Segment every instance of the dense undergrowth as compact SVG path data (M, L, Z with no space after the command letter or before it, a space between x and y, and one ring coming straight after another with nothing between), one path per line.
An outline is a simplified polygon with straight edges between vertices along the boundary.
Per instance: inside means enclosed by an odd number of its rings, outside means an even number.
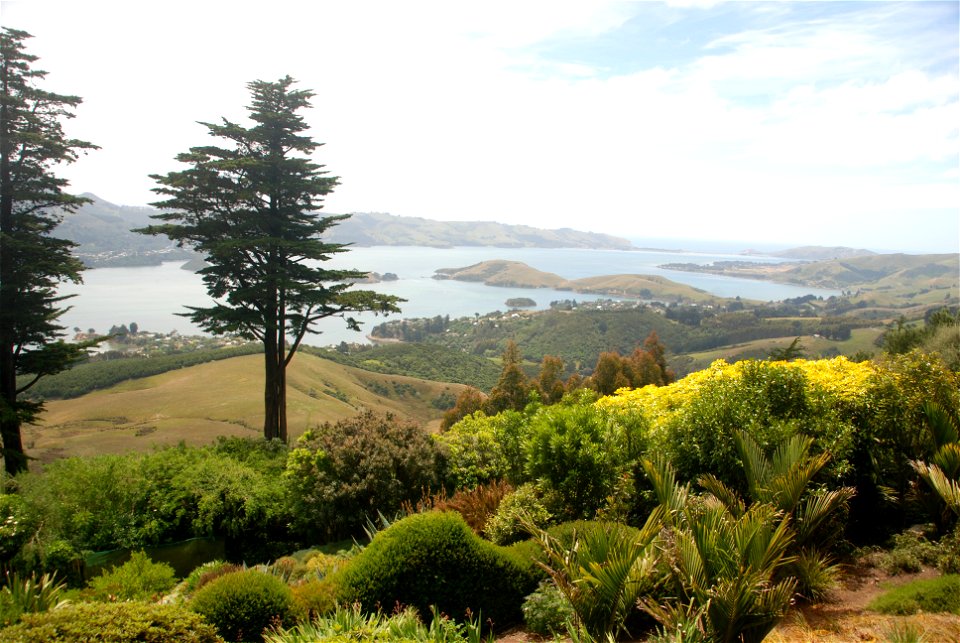
M145 454L65 459L11 481L16 492L0 496L0 562L13 572L0 595L0 621L24 620L17 628L54 627L31 613L41 602L52 619L61 617L56 583L47 583L44 601L27 601L43 584L35 574L53 573L78 589L70 598L78 620L95 618L79 607L93 601L153 599L160 594L190 614L197 612L229 639L255 638L268 626L270 641L297 641L349 621L365 633L358 640L389 640L390 632L468 641L525 619L545 631L573 631L581 640L625 636L677 641L760 641L794 600L820 600L836 578L836 563L858 547L882 542L915 522L932 524L925 543L910 550L947 570L960 558L950 487L960 476L950 465L957 445L958 376L934 356L912 352L875 362L817 361L718 363L670 385L628 390L601 399L580 392L548 407L534 400L522 411L470 415L439 435L429 436L397 418L366 413L347 421L315 427L293 446L230 438L204 448L172 447ZM221 538L230 563L199 569L174 590L135 586L148 577L169 585L167 572L152 569L141 555L97 580L83 578L87 553L119 548L136 550L196 536ZM256 584L259 605L239 597ZM195 616L171 616L173 629ZM337 606L360 605L356 618ZM346 547L316 548L346 538ZM131 610L149 610L148 604L124 603ZM215 609L236 600L247 608Z

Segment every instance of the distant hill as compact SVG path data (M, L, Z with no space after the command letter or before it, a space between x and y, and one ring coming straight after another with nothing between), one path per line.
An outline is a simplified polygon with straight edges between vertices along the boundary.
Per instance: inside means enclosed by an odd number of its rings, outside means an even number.
M435 278L482 282L486 285L521 288L550 288L558 290L568 290L579 293L603 294L621 297L675 301L710 301L718 299L705 291L658 276L631 274L608 275L569 280L555 274L537 270L522 262L502 260L490 260L462 268L437 269Z
M885 305L893 302L917 304L949 303L956 301L960 288L960 254L929 254L917 255L897 253L893 254L874 254L822 261L805 262L761 263L744 260L715 262L711 264L664 264L661 268L718 274L740 278L761 279L807 286L842 290L869 295L875 303Z
M419 246L438 247L471 246L564 248L627 249L634 248L629 240L604 234L577 231L567 228L548 230L522 225L511 225L485 221L458 222L452 221L437 221L414 217L403 217L380 213L356 213L330 230L329 240L339 243L350 243L361 246L385 245L392 246Z
M855 257L873 256L877 254L869 250L844 247L804 246L789 249L777 252L769 253L770 256L802 260L819 261L838 259L847 259Z
M155 265L165 260L189 259L195 255L191 251L178 248L165 236L156 237L134 233L132 229L146 226L156 222L149 217L159 211L149 207L120 206L107 202L92 194L81 195L93 200L73 213L66 214L54 233L57 237L71 240L78 244L74 252L85 264L92 267L130 265Z
M471 246L620 249L632 249L631 241L610 235L577 231L570 229L544 230L521 225L509 225L490 222L447 222L385 214L358 213L331 228L324 239L334 243L348 243L358 246L421 246L438 247ZM130 231L157 222L149 218L159 210L149 207L118 206L91 194L84 194L91 202L64 216L63 222L55 229L55 236L71 240L78 244L75 253L89 267L133 265L155 265L168 260L188 260L197 257L192 251L176 247L166 236L147 236Z

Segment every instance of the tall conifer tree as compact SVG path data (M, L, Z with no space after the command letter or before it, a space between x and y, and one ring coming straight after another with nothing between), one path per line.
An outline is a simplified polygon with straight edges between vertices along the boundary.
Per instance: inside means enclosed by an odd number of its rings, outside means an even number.
M58 372L85 356L90 343L68 344L61 339L63 328L56 322L66 309L60 306L65 298L57 295L56 286L64 280L79 282L82 264L70 254L74 243L49 236L65 214L87 200L62 192L68 181L55 176L51 170L58 164L74 162L80 151L96 147L90 143L65 137L61 124L81 102L80 97L55 94L40 89L34 84L45 77L46 72L30 68L37 57L25 52L23 42L31 36L23 31L3 27L0 37L0 430L5 468L11 476L28 468L21 437L21 424L31 421L42 408L39 403L21 397L40 377Z
M291 88L295 81L287 76L276 82L255 81L248 84L253 99L248 112L253 125L248 128L223 118L220 124L203 123L211 135L231 143L228 147L205 146L192 148L176 158L190 168L152 177L161 185L153 190L167 199L153 204L165 211L153 218L166 222L140 230L149 234L164 234L181 244L192 247L204 255L209 265L200 271L214 304L208 307L190 307L189 319L211 333L234 333L263 343L265 360L264 437L286 440L286 369L305 335L315 331L315 322L331 316L345 317L348 327L359 329L358 322L347 314L360 311L397 312L399 299L370 291L350 291L350 281L367 275L361 271L324 269L321 263L348 249L342 244L325 243L320 235L347 216L319 216L322 200L338 183L309 158L319 145L303 133L308 127L298 112L309 105L313 92Z

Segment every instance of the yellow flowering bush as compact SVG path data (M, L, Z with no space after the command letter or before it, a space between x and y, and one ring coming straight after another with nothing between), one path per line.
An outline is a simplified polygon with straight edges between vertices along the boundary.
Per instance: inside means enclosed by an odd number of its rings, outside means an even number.
M651 446L669 455L680 476L689 479L710 472L735 485L742 483L742 469L734 447L733 432L742 428L762 446L769 449L796 432L815 437L815 449L831 453L831 464L823 471L823 481L832 485L845 484L904 487L909 479L909 459L922 456L927 448L921 410L922 401L936 399L947 408L958 408L958 376L935 357L916 352L875 362L853 362L845 358L770 362L747 360L731 364L721 360L668 386L621 390L596 402L597 406L614 413L624 411L642 414L649 422Z

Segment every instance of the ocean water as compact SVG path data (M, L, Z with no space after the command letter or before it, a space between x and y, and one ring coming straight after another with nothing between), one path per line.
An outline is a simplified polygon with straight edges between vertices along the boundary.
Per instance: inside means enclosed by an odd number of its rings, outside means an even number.
M552 290L490 287L479 283L432 279L439 268L459 268L492 259L523 261L532 267L570 279L611 274L637 274L658 275L702 289L719 296L771 301L811 294L828 297L839 292L769 282L659 269L657 265L669 263L710 263L714 261L744 259L739 255L698 252L466 247L443 249L418 247L357 247L333 257L326 266L396 274L399 280L358 287L406 298L401 314L388 319L449 315L453 318L506 310L505 300L521 296L535 300L537 309L546 309L552 301L567 299L590 301L609 297ZM210 304L199 275L180 268L182 262L168 262L158 266L91 269L83 272L83 285L63 284L59 293L74 296L67 302L71 307L60 320L68 328L106 332L112 325L135 323L143 330L197 335L201 331L177 313L185 311L185 306L202 306ZM365 341L365 334L347 330L342 319L327 319L317 326L323 333L307 337L305 344L322 345ZM367 313L358 317L366 330L386 319ZM750 261L779 262L783 260L770 257L750 257Z

